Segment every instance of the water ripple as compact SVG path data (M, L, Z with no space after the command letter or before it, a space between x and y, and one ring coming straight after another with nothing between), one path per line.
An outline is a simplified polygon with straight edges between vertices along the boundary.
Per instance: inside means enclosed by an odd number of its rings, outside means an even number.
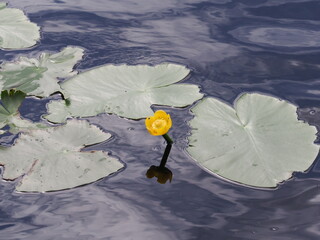
M266 47L273 47L296 48L311 48L320 47L320 43L319 41L320 35L320 31L316 30L294 28L290 27L291 28L268 26L263 27L247 26L243 26L229 32L231 35L240 40L249 43L251 43Z

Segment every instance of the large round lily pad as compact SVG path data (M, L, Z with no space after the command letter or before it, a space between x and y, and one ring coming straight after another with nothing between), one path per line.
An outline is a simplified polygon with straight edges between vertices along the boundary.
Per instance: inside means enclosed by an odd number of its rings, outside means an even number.
M274 187L279 183L291 177L293 171L304 171L308 169L315 159L319 151L319 147L314 144L317 132L316 128L298 120L295 106L285 101L279 100L273 97L252 93L254 94L243 94L235 103L234 108L214 98L206 98L191 109L195 115L194 119L189 123L192 128L192 134L189 138L189 146L186 151L202 166L211 172L233 181L256 187Z
M24 14L21 10L12 8L7 8L6 3L0 2L0 48L9 49L21 49L30 47L36 44L40 37L40 28L34 23L30 22L28 18Z
M112 113L124 117L135 119L144 118L154 114L150 107L154 104L178 107L183 107L191 104L198 99L202 98L203 94L199 93L199 87L192 84L173 84L182 80L189 74L190 70L181 65L164 63L156 66L140 65L133 66L123 65L107 65L96 68L80 74L68 80L61 84L64 96L70 101L70 105L66 106L63 102L57 103L52 102L48 105L49 113L46 117L49 121L56 122L65 120L66 117L85 117L94 116L101 113Z
M100 130L97 126L91 125L86 121L74 120L69 120L66 125L39 130L34 130L21 134L13 146L6 148L0 148L1 159L0 164L4 166L3 178L7 180L11 180L22 177L16 188L17 191L36 192L54 191L71 188L95 181L117 171L123 167L123 164L116 159L101 151L81 151L83 147L101 142L109 139L111 135Z

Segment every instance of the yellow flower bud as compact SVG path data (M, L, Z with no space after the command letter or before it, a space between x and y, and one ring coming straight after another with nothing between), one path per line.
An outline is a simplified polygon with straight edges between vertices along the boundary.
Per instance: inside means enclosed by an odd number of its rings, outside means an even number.
M145 123L147 129L151 135L157 136L166 134L168 132L172 125L172 122L169 114L162 110L159 110L155 112L154 116L149 116L151 117L146 118Z

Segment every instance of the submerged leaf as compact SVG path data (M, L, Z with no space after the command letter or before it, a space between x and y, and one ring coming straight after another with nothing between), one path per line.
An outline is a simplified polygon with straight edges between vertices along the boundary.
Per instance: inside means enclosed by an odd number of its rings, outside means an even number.
M42 53L38 59L32 58L21 57L15 62L9 62L1 64L0 79L3 89L10 89L14 88L22 91L30 95L34 95L42 97L46 97L55 92L61 91L60 86L58 83L59 79L74 76L77 72L73 70L74 65L83 57L83 49L76 47L66 47L61 52L53 54L46 53Z
M0 111L2 114L9 115L18 113L18 109L21 104L25 98L26 96L27 95L23 92L18 90L18 91L12 89L8 91L5 90L1 92L1 99L2 103L0 107L1 110Z
M36 43L40 38L40 28L34 23L30 22L28 18L24 14L21 10L12 8L7 8L5 3L1 2L0 5L0 48L9 49L21 49L30 47L36 44Z
M49 103L49 114L46 117L49 121L56 122L58 118L57 113L50 111L52 109L62 113L61 119L68 115L75 117L85 117L94 116L103 113L112 113L124 117L135 119L144 118L153 114L153 112L150 107L154 104L178 107L183 107L191 104L204 96L199 93L199 87L192 84L173 84L183 79L189 74L189 70L184 66L173 64L161 64L156 66L140 65L132 66L122 65L118 66L110 65L102 66L80 74L73 78L68 80L61 84L63 90L63 94L70 100L70 105L61 104L58 106L65 109L57 110L58 105L53 102ZM50 108L51 103L56 105Z
M19 115L18 109L25 97L25 95L23 92L14 90L6 91L6 90L1 92L0 116L0 128L1 128L10 123L12 119L18 115Z
M18 91L14 90L10 90L10 91L5 90L1 92L0 116L0 128L2 128L7 125L9 125L9 131L12 133L17 133L22 130L27 130L39 128L44 128L48 127L46 125L38 124L32 122L28 120L24 119L21 118L18 110L21 104L25 98L26 94L18 90Z
M319 146L314 144L317 132L316 128L309 125L298 120L295 106L287 102L268 96L257 94L244 94L236 101L234 109L228 105L213 98L206 98L191 109L195 116L189 125L193 128L192 134L189 138L190 145L187 150L192 157L202 166L212 172L230 180L252 186L259 187L274 187L279 183L291 177L293 171L304 171L308 169L315 159L319 151Z
M20 135L13 147L0 149L1 155L0 164L4 166L4 170L3 179L12 180L21 177L23 178L16 187L17 191L34 192L40 192L61 190L75 187L93 182L119 170L124 165L114 158L101 151L87 152L81 151L83 147L99 143L110 138L110 134L101 131L98 127L91 125L86 121L70 120L66 125L39 130L34 130Z

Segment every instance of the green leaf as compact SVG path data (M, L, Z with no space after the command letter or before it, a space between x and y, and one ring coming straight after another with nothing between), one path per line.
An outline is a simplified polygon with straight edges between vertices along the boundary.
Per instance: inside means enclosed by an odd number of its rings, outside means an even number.
M22 91L30 95L34 95L42 97L46 97L55 92L61 91L58 81L63 78L68 78L73 76L78 73L73 70L74 65L83 57L83 49L75 47L66 47L61 52L53 54L47 53L42 53L38 59L32 58L21 57L15 62L9 62L1 64L0 79L3 89L10 89L14 88Z
M18 132L27 130L41 128L45 128L49 126L45 125L38 123L34 123L28 120L24 119L21 118L18 110L21 104L25 98L26 94L20 91L12 90L6 91L8 90L1 91L0 117L0 128L2 128L7 125L10 127L9 130L12 133L18 133Z
M40 28L34 23L30 22L28 18L24 14L21 10L12 8L7 8L5 3L1 2L0 5L0 48L9 49L21 49L30 47L36 44L40 37Z
M178 107L184 107L203 97L199 92L199 87L191 84L173 84L182 80L189 74L190 70L183 66L179 65L166 63L154 66L142 65L131 66L123 65L117 66L111 65L107 65L96 68L80 74L73 78L68 80L61 84L64 94L70 101L70 105L58 104L52 102L48 105L49 113L46 117L49 121L56 122L60 122L65 116L82 117L96 116L101 113L112 113L124 117L134 119L144 118L154 114L150 107L154 104ZM51 111L53 109L62 113L60 120L56 111ZM57 110L58 105L63 109ZM52 107L53 103L56 106Z
M304 171L308 169L315 159L319 151L319 146L314 144L317 132L316 128L298 120L295 106L287 102L268 96L257 94L243 94L236 102L234 108L213 98L206 98L191 109L195 116L190 125L193 129L189 141L188 153L202 166L211 172L233 181L256 187L274 187L279 183L290 178L293 171Z
M1 155L0 164L4 166L3 178L7 180L22 178L16 187L16 191L29 192L41 192L62 190L79 186L93 182L119 170L124 166L116 159L101 151L80 151L86 146L96 144L109 139L111 135L100 130L97 126L91 125L86 121L70 120L66 125L48 128L43 130L33 130L26 133L22 133L13 146L8 148L0 148Z
M16 117L20 118L19 114L18 109L25 97L25 95L23 92L14 90L6 91L6 90L1 92L0 116L0 128L1 128L8 124L12 122L12 119Z
M2 103L1 107L5 109L6 110L8 114L6 115L15 114L18 112L19 105L20 106L24 99L25 99L26 95L24 92L18 90L18 91L12 89L8 91L5 90L1 92L1 99Z

